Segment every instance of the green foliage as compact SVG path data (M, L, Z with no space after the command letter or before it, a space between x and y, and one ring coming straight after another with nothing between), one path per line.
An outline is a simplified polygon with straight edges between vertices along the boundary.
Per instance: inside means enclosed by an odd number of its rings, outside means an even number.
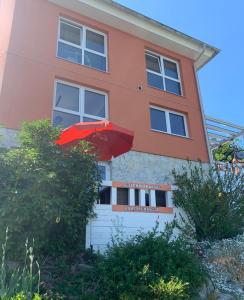
M200 263L185 241L181 239L174 239L170 232L160 233L155 230L146 234L139 234L127 241L121 241L115 244L95 263L93 271L89 274L90 278L90 284L86 285L89 279L84 278L84 288L83 299L119 299L123 300L146 299L163 299L167 300L192 299L204 280L204 272L202 271Z
M10 299L24 299L28 300L33 299L39 299L34 294L35 291L39 291L40 279L40 272L38 263L34 259L33 248L28 246L27 242L25 245L26 250L24 262L23 266L17 266L13 268L8 267L6 263L6 252L8 236L8 231L7 229L5 242L2 246L2 254L0 270L0 298L5 300ZM33 267L36 266L37 270L36 275L34 272ZM18 293L20 293L16 296L14 296ZM15 298L10 298L13 296Z
M244 191L243 187L244 179L244 172L235 173L232 168L227 169L225 172L221 171L216 167L212 167L207 171L204 172L201 164L193 167L190 164L188 168L183 168L182 172L177 174L175 171L173 172L175 184L178 188L173 193L173 197L175 205L183 209L187 217L182 219L187 223L193 226L197 240L215 240L233 237L242 232L244 223Z
M213 150L213 156L216 161L226 162L230 162L231 164L235 158L236 152L240 151L244 151L237 143L230 141L232 142L226 142L222 144L217 148ZM244 160L240 161L243 162L244 162Z
M19 137L21 145L16 149L1 151L0 157L0 236L8 225L10 238L9 247L11 254L17 257L22 253L23 240L30 239L35 239L35 247L37 254L53 256L61 254L72 255L84 248L84 232L87 221L93 214L93 205L97 195L98 176L96 164L93 155L89 153L89 146L85 141L72 148L64 149L54 143L60 134L60 130L51 126L49 120L26 123L22 126Z

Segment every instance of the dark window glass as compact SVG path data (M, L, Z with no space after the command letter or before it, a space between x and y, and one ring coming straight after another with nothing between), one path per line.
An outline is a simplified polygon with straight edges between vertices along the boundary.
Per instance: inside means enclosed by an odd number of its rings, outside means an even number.
M78 48L65 44L61 42L59 42L58 45L58 57L63 58L67 60L72 61L72 62L81 64L82 62L82 50Z
M70 126L76 123L80 122L80 117L76 115L73 115L71 114L58 111L53 110L53 125L59 127L65 128Z
M148 85L162 90L164 89L163 79L162 76L158 75L148 72L147 71L147 75Z
M98 165L98 170L102 179L102 180L106 180L106 167L102 165Z
M81 44L81 32L80 28L72 26L72 25L65 23L61 22L60 25L60 38L66 41L74 44L79 45Z
M184 120L183 116L178 115L176 114L170 113L169 115L170 117L171 133L179 135L186 136L185 126L184 124Z
M165 191L157 190L155 192L156 202L156 206L159 207L166 207L166 193Z
M105 96L101 94L95 93L97 92L87 91L86 89L85 94L85 102L84 113L87 114L103 118L105 118Z
M73 87L65 84L59 83L57 83L56 95L56 99L55 106L58 107L79 112L79 88Z
M150 192L151 191L147 190L145 192L145 204L146 206L150 206Z
M99 120L95 119L86 117L83 117L83 122L96 122Z
M99 52L104 54L104 36L89 30L87 30L86 33L86 48Z
M157 130L167 132L166 121L165 112L163 111L152 108L150 108L151 126L151 128Z
M90 67L98 69L104 71L106 71L106 58L103 56L98 55L87 51L85 51L85 55L84 64Z
M102 186L99 191L99 203L101 204L105 204L109 205L111 202L111 188L112 187Z
M164 67L165 75L173 78L178 79L178 76L177 67L176 63L169 61L168 61L164 59Z
M158 73L161 73L160 58L156 56L151 56L153 55L146 54L146 65L147 69Z
M120 205L128 205L129 203L129 192L128 188L117 188L117 204Z
M139 189L135 189L135 205L138 206L139 206Z
M165 78L166 90L167 91L171 93L178 94L176 95L181 95L181 90L180 83L173 80L171 80L167 78Z

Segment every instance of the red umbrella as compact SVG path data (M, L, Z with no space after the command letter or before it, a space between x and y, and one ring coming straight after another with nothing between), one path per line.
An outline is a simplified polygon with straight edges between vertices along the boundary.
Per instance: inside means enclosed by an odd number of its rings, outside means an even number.
M109 121L98 121L96 122L83 122L75 124L63 130L59 138L56 142L56 144L64 146L70 146L75 144L82 140L85 140L91 143L98 154L100 160L111 160L112 157L116 157L122 154L128 152L132 148L134 135L133 132L118 126Z

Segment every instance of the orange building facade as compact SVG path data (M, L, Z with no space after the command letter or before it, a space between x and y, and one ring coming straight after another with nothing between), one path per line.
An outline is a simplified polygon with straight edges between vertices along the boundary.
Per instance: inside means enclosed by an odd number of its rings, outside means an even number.
M209 155L200 96L198 88L196 71L218 53L217 49L108 0L0 0L0 123L4 126L7 140L18 130L21 122L47 118L51 119L54 125L68 126L76 122L107 119L122 127L135 131L134 144L131 152L111 162L102 164L109 175L103 180L110 189L111 197L110 202L100 208L106 215L116 214L131 223L130 217L132 213L148 218L148 229L152 224L157 212L148 214L139 210L116 209L118 193L113 181L136 182L155 184L173 184L170 175L173 167L184 164L186 160L209 162ZM153 194L149 193L149 206L146 196L147 187L139 189L140 206L156 207L155 188ZM128 201L123 205L136 206L135 188L126 190ZM90 235L87 239L87 246L102 245L110 238L106 235L100 243ZM94 231L93 237L102 229L95 226L99 219L89 225L88 231ZM164 216L171 212L166 204ZM164 174L160 177L160 163ZM146 174L144 178L141 173Z

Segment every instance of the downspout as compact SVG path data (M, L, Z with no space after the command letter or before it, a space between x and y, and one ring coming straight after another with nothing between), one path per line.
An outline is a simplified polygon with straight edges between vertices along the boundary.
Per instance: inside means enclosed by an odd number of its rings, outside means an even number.
M204 53L206 48L206 44L205 43L201 52L197 58L195 60L193 65L194 67L195 76L196 80L197 87L199 99L201 112L203 123L204 130L206 143L207 145L208 155L210 164L214 164L212 163L214 162L212 152L210 148L210 144L209 142L207 130L206 123L205 115L204 110L203 104L201 91L199 81L197 72L196 65L195 65L197 61L201 58Z

